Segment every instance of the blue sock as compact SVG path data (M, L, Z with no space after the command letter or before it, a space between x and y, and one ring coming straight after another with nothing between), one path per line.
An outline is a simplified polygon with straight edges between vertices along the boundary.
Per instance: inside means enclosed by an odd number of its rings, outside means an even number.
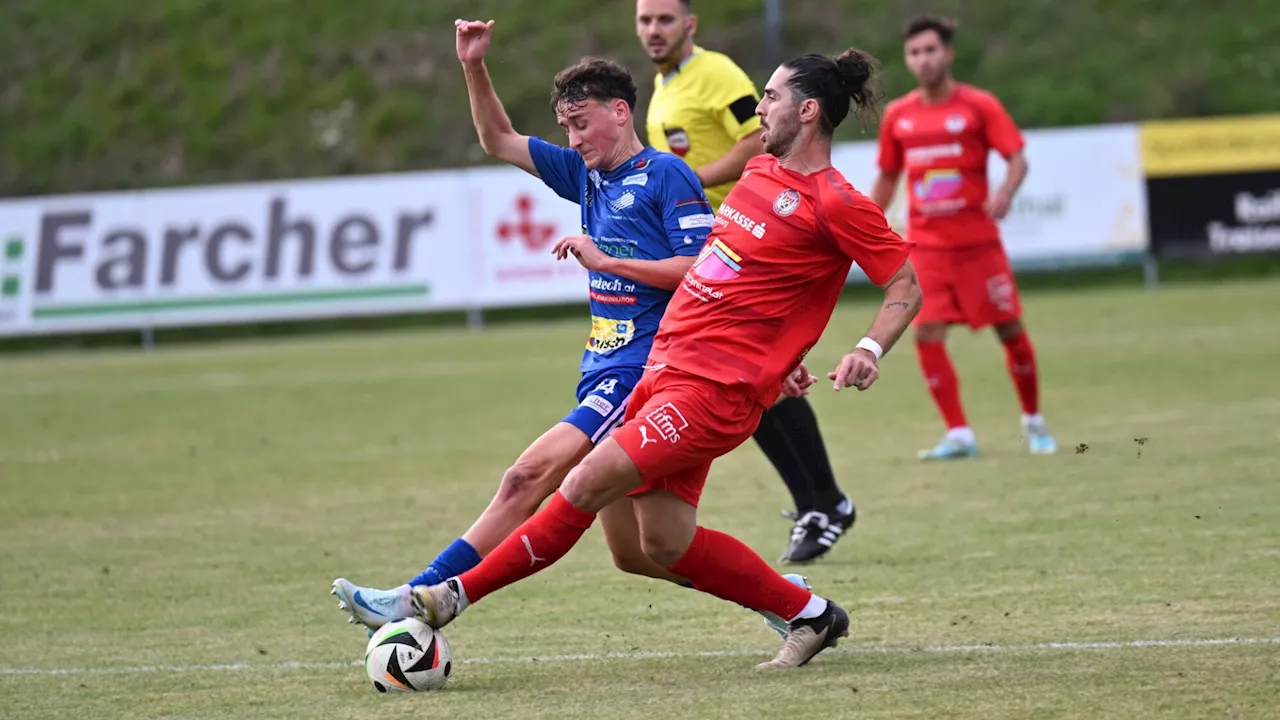
M459 538L454 541L434 559L424 571L408 582L409 586L434 585L442 583L449 578L459 575L477 566L482 559L472 545L463 539Z

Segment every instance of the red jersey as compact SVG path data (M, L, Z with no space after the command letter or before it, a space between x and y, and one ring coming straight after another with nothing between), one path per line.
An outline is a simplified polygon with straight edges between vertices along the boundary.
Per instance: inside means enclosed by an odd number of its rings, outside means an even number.
M920 247L960 247L999 241L998 227L982 208L989 194L987 167L990 149L1007 158L1024 147L1024 140L1018 128L994 94L958 82L951 96L937 105L924 104L917 89L887 105L880 128L878 165L884 173L897 175L905 169L909 199L908 236Z
M854 261L875 284L884 284L901 268L912 247L890 228L880 208L852 187L834 167L807 176L781 167L775 157L763 154L748 162L743 175L718 209L711 235L668 306L654 341L649 362L669 366L727 385L749 384L755 399L768 408L777 398L787 376L824 332Z

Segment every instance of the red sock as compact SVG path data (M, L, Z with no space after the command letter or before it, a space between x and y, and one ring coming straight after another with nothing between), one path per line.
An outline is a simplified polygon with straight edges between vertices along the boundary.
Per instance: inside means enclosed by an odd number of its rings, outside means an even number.
M1004 342L1007 356L1007 366L1015 386L1024 414L1033 415L1038 413L1038 381L1034 349L1027 333L1023 331L1013 339Z
M953 365L942 342L917 342L916 346L920 366L930 391L940 411L948 429L968 426L959 393L959 382Z
M473 603L495 591L545 569L562 557L574 546L591 526L596 516L575 507L557 491L546 506L515 530L475 567L459 576L469 602Z
M805 607L812 595L810 591L792 584L783 578L747 546L729 535L699 526L690 547L677 563L668 568L674 574L688 579L696 589L752 609L772 612L788 621L796 617Z

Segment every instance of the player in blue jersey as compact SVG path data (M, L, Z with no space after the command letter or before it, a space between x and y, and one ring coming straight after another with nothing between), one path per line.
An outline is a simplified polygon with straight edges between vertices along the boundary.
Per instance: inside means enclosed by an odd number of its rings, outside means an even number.
M504 474L492 502L466 532L441 552L421 574L391 591L358 586L341 577L331 587L352 620L373 629L397 618L414 616L410 588L417 585L437 585L472 568L533 513L559 487L570 470L623 421L628 398L639 379L667 304L702 248L715 218L694 171L678 157L641 144L632 122L638 89L626 68L603 59L587 59L557 74L551 101L571 147L566 148L516 133L491 83L484 61L494 23L457 21L457 48L469 91L473 121L486 153L537 176L561 197L580 204L583 234L562 238L552 250L560 259L574 258L589 271L592 328L582 357L576 409L532 443ZM689 585L644 554L632 501L624 498L599 514L616 565L624 571ZM785 637L786 622L766 613L766 622ZM806 585L801 575L786 575L796 585Z

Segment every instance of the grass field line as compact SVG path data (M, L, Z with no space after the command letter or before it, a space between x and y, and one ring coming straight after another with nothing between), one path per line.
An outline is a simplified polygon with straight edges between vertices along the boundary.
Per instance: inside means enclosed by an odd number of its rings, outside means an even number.
M828 653L860 655L925 653L938 654L1099 651L1152 648L1193 648L1254 645L1280 645L1280 637L1231 637L1202 639L1170 639L1115 641L1063 641L1016 645L974 644L907 647L903 646L856 646L834 649ZM0 676L63 676L211 672L316 670L358 667L364 663L360 660L322 662L289 661L274 663L236 663L193 665L147 665L93 668L85 667L59 668L0 668ZM758 650L728 650L695 652L653 651L527 656L465 658L458 660L458 664L502 664L561 663L591 661L634 661L639 660L752 657L769 657L774 651Z

